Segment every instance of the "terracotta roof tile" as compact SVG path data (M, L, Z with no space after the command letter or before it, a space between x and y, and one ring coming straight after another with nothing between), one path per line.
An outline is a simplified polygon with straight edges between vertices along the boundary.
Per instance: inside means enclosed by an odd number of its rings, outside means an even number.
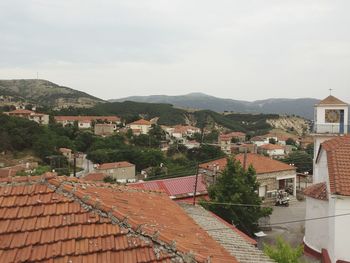
M348 104L335 97L331 95L327 97L319 102L317 105L345 105L343 106L348 105Z
M304 193L306 196L321 200L328 200L327 186L325 182L321 182L310 186L304 189Z
M131 167L135 165L133 164L132 164L126 161L122 161L122 162L105 163L101 164L97 169L99 170L110 169L118 168Z
M163 193L100 183L85 182L81 180L50 176L34 177L23 182L15 177L0 186L0 262L22 261L29 262L47 261L54 262L131 262L166 262L183 260L187 253L193 253L197 261L204 262L211 256L211 262L236 262L236 260L217 243L172 201Z
M151 123L151 122L147 120L143 119L139 119L141 120L138 120L128 124L129 125L149 125L150 127Z
M330 187L330 192L334 194L338 194L343 195L350 196L350 136L342 136L327 141L321 144L321 150L323 149L326 151L327 155L328 171Z
M83 180L90 181L103 181L106 176L107 178L107 175L103 173L90 173L88 174L82 178Z
M290 170L295 170L295 167L289 165L284 163L264 156L259 154L249 153L247 155L247 166L252 165L256 171L257 174L273 173L274 172ZM225 169L227 162L227 158L223 158L202 164L200 164L200 168L208 170L213 170L215 166L218 167L221 172ZM233 157L243 165L244 159L244 154L239 154Z
M272 144L266 144L264 145L259 146L260 149L269 150L283 150L286 148L280 145Z

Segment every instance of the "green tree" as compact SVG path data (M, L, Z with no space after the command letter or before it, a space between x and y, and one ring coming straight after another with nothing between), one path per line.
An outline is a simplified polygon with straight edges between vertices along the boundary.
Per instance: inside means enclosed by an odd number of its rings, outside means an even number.
M297 168L297 172L299 172L304 173L302 172L307 172L311 173L313 168L313 160L311 155L304 151L293 151L284 159L282 161L288 164L295 164L293 165Z
M213 203L203 203L205 207L219 216L229 223L233 223L241 230L251 236L258 230L258 222L259 218L270 215L273 209L269 208L264 208L260 206L262 202L258 194L259 183L256 180L256 174L254 168L250 166L246 171L241 166L240 162L228 158L226 167L222 174L218 176L216 181L213 185L209 186L208 191L210 199ZM245 204L243 205L229 205L231 204Z
M297 263L302 262L298 259L302 256L303 252L303 246L301 245L295 248L291 247L286 241L281 238L283 237L277 237L276 241L276 245L270 245L264 244L264 253L270 257L272 259L279 263Z
M276 144L276 140L274 138L270 138L269 141L270 144Z
M207 161L208 160L220 158L225 156L225 154L220 148L220 147L209 145L204 144L197 148L189 149L187 153L187 156L189 160L191 160L199 162Z
M286 145L298 146L297 145L297 144L295 140L291 138L288 138L286 141Z

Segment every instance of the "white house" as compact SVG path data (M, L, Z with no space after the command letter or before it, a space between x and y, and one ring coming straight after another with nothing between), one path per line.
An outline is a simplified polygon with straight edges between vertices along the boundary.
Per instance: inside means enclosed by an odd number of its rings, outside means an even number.
M350 262L350 252L349 248L350 240L350 215L338 216L349 213L350 205L350 136L344 136L335 138L322 143L316 158L316 169L314 173L314 180L315 184L305 189L306 203L306 219L311 218L327 217L320 220L314 220L306 221L305 226L305 235L304 240L306 251L320 256L323 249L323 254L327 253L332 263L342 259L342 262Z
M313 185L305 189L306 203L306 219L319 218L323 219L305 221L305 235L304 237L305 251L323 259L327 258L331 262L350 262L350 252L349 248L350 240L350 216L338 216L347 212L350 208L350 137L347 135L348 131L348 104L330 95L315 106L315 121L313 131L315 151Z
M134 134L148 134L148 133L151 128L151 122L143 119L139 119L141 120L138 120L128 124L127 126L132 130Z
M269 143L269 139L261 136L256 136L250 139L250 140L253 144L257 145L257 147L264 145Z
M29 120L37 122L39 124L47 125L49 122L49 115L35 112L30 110L22 109L18 109L13 111L7 112L4 113L8 115L22 118L25 118Z
M274 144L272 144L268 143L270 144L265 144L258 147L258 152L265 154L272 158L283 158L285 155L285 147L280 145Z

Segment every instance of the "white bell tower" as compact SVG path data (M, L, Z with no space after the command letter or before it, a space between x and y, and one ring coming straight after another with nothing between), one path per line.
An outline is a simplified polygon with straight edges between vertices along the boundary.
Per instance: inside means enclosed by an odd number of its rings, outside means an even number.
M348 111L349 105L346 103L331 95L326 98L314 106L314 123L312 131L312 134L314 138L314 175L315 173L317 164L315 162L319 149L321 143L332 138L345 135L349 132L348 119Z

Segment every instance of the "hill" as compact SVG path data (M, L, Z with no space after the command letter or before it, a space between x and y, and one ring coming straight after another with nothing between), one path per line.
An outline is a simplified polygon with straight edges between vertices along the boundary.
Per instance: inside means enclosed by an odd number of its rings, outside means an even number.
M281 98L261 100L251 102L229 99L220 98L200 93L189 93L191 94L176 96L157 95L147 96L135 96L113 100L110 101L130 101L154 103L168 103L180 108L191 109L206 109L218 112L227 112L250 113L280 114L297 115L305 118L312 119L313 117L313 107L319 100L311 98L289 99L285 99Z
M42 106L47 106L57 108L62 108L71 106L76 107L91 107L103 101L86 93L62 86L56 84L46 80L34 79L23 79L19 80L0 80L0 96L5 96L12 102L21 102L34 104Z
M204 110L192 111L176 108L171 104L153 103L149 103L126 101L124 102L115 102L99 104L91 108L74 108L62 109L58 111L54 111L53 114L58 115L118 115L124 119L127 123L138 119L141 117L147 119L158 117L158 124L163 125L168 125L187 124L199 127L206 127L207 129L232 130L245 132L253 134L262 134L266 133L274 127L277 127L279 118L288 119L293 117L280 116L276 114L246 114L238 113L224 114L209 110ZM305 119L294 117L304 123ZM280 127L281 125L278 127L283 129L286 127Z

